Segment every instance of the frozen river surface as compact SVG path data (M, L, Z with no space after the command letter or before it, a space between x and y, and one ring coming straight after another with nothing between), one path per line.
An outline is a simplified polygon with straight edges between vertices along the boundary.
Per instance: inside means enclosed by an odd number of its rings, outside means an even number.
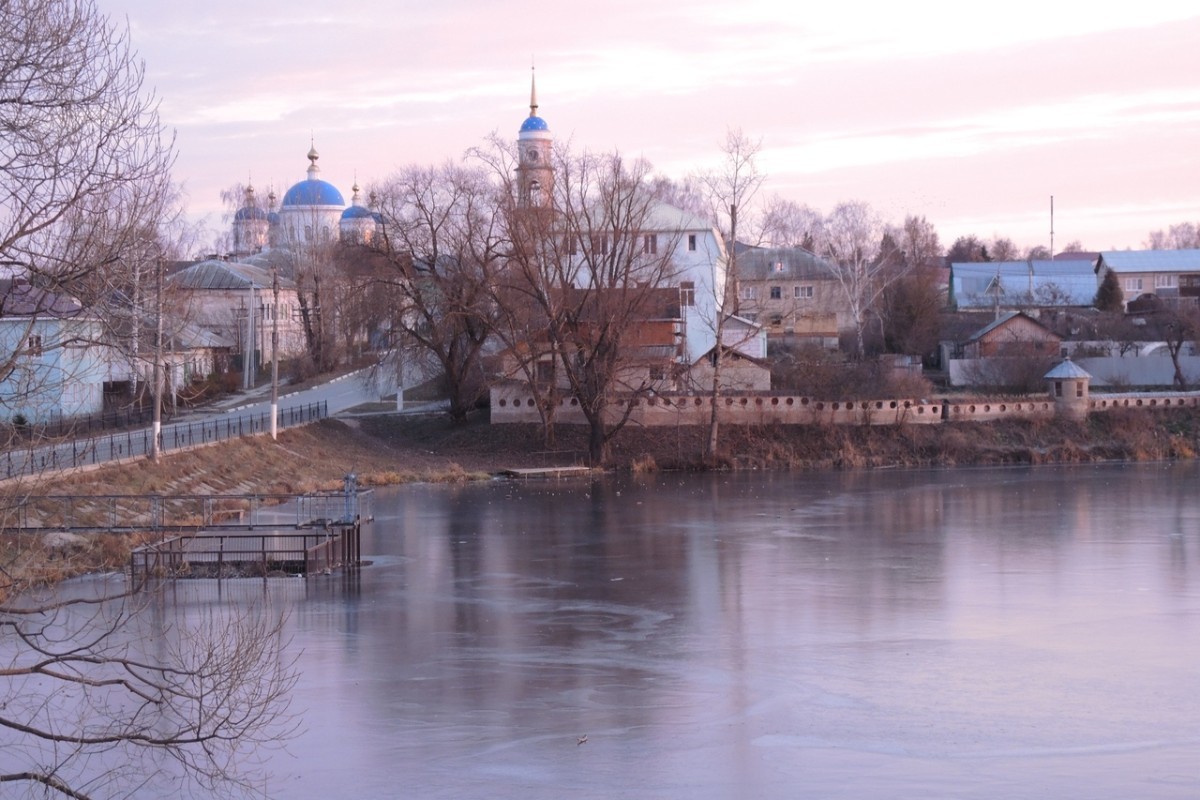
M372 562L355 580L334 575L289 585L294 643L303 650L297 700L307 730L272 765L271 795L292 798L572 798L1200 798L1200 495L1195 464L815 475L652 476L644 480L402 488L376 496L377 522L363 549Z

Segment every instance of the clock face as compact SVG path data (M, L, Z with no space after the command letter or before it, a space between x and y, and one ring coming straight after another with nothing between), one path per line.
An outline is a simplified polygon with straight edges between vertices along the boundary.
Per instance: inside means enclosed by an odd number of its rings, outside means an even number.
M529 148L526 152L526 156L528 161L534 162L538 161L540 157L539 151L535 148Z

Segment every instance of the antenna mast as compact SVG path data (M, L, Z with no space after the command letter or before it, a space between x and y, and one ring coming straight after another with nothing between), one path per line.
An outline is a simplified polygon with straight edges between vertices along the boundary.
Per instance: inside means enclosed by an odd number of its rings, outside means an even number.
M1050 258L1053 259L1054 255L1054 198L1052 194L1050 197Z

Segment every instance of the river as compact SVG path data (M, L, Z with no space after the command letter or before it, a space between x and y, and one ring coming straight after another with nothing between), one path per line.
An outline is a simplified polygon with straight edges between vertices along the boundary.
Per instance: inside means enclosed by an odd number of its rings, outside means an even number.
M1200 466L1159 464L810 474L657 475L590 482L543 482L401 487L376 494L374 523L362 546L371 563L354 576L332 575L272 584L291 605L292 646L302 649L296 700L306 730L271 762L270 795L298 800L337 798L690 798L1197 798L1200 782Z

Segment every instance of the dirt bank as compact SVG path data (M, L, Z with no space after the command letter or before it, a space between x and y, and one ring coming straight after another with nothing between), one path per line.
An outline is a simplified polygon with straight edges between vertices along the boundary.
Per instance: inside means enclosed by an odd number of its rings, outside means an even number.
M259 437L166 456L159 465L144 461L50 479L38 493L126 494L139 493L299 492L338 486L346 472L356 472L367 485L480 477L506 468L586 463L586 436L583 427L559 427L555 446L547 448L539 425L489 425L482 415L459 427L440 417L377 415L332 420L281 433L278 442ZM1116 412L1079 422L1060 420L873 427L815 426L722 427L723 469L836 469L911 466L1066 463L1106 460L1192 459L1200 450L1200 415L1183 409L1150 413ZM704 428L625 428L612 443L612 469L703 469Z

